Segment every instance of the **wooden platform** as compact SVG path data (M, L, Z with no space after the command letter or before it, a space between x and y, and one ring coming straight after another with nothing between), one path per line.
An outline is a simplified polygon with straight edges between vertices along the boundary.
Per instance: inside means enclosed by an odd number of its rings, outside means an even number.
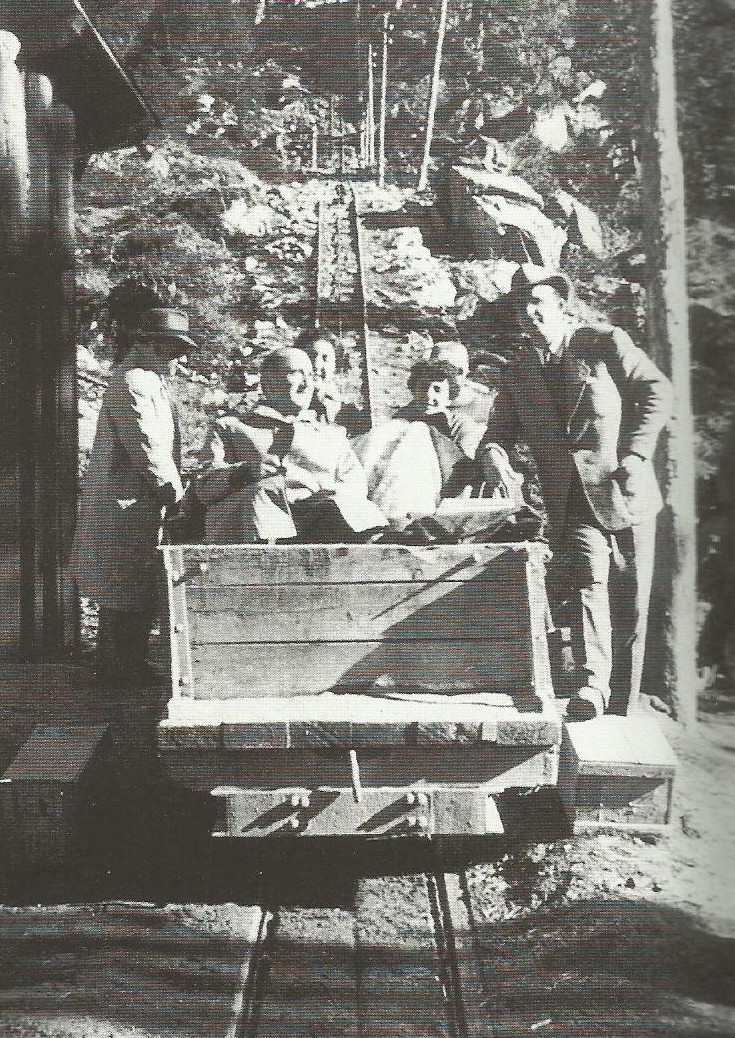
M518 711L508 696L441 697L425 695L401 699L329 694L287 700L267 697L239 701L179 702L159 728L159 745L168 780L185 788L212 792L225 805L218 835L256 837L284 834L388 836L423 832L448 835L501 833L504 827L494 797L508 790L524 790L557 784L562 723L553 703L538 713Z
M562 724L557 710L551 704L537 714L517 710L509 696L460 696L420 695L398 698L349 694L327 694L286 699L262 697L256 699L195 701L179 699L169 704L169 716L159 725L159 745L163 752L186 748L261 749L338 748L433 745L437 744L560 745Z
M0 780L0 826L7 865L17 869L56 867L70 865L83 853L82 840L85 829L85 815L95 794L101 792L95 788L99 777L103 742L108 729L103 726L69 727L44 725L36 727Z
M565 725L560 766L560 793L575 832L623 829L627 831L655 831L670 821L674 779L677 767L676 757L653 717L641 715L622 717L608 715L596 720Z

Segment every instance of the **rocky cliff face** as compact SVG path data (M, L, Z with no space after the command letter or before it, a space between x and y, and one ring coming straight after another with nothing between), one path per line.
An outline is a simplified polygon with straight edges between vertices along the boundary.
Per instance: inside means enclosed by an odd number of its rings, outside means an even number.
M353 4L206 0L179 5L168 0L133 5L93 0L86 5L159 112L163 125L146 153L129 153L94 162L82 182L80 195L83 301L91 321L97 319L108 287L144 266L152 269L211 331L208 348L197 362L206 372L253 346L254 321L286 320L304 287L309 215L315 200L272 182L303 174L311 164L312 131L319 130L321 165L333 160L330 139L343 119L348 133L359 119L359 88L366 86L356 61ZM562 261L579 282L583 298L636 331L641 318L639 214L636 168L635 5L628 0L592 9L563 0L477 0L452 6L440 95L432 179L440 209L446 169L454 163L526 185L521 195L500 191L482 203L491 258L508 259L489 239L511 226L526 249L563 247ZM726 416L735 408L735 380L711 337L735 307L729 223L735 189L731 186L735 20L730 3L678 0L681 118L691 208L691 290L698 309L693 326L698 400L717 400L716 411L699 409L703 467L709 471L716 460ZM424 4L406 2L393 21L387 130L389 177L413 181L419 156L435 29L435 13ZM457 317L467 319L479 283L493 282L493 271L476 269L469 285L455 278ZM363 26L376 25L384 4L362 2ZM554 244L550 231L563 225L567 242Z

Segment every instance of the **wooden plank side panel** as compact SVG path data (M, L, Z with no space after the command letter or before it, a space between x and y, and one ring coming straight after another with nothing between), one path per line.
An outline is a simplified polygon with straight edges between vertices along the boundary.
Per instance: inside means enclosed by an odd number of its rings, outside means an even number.
M620 827L662 826L670 822L673 778L664 776L654 777L580 775L577 780L574 803L574 831L598 827L603 828L610 824Z
M438 639L429 641L245 644L227 646L225 652L221 645L199 645L192 649L193 682L185 693L196 699L216 699L308 695L338 689L354 692L363 690L457 692L483 691L511 694L517 707L538 708L538 700L534 693L531 659L527 646L515 640L465 642Z
M527 611L527 630L530 635L530 642L533 659L534 685L537 694L541 700L554 701L555 695L552 680L547 631L551 624L545 580L545 559L537 553L530 556L526 566L525 600L524 606Z
M517 582L501 589L482 580L465 583L450 582L329 584L305 586L188 588L187 593L188 621L192 644L299 641L405 640L420 638L510 640L516 638L530 642L530 620L525 586Z
M505 584L524 580L524 566L529 554L543 555L545 549L540 545L452 545L429 547L386 545L261 546L257 545L220 546L212 545L186 545L162 549L165 556L181 559L180 568L172 566L176 579L183 579L193 587L212 586L247 585L271 587L284 584L434 581L466 581L473 578Z

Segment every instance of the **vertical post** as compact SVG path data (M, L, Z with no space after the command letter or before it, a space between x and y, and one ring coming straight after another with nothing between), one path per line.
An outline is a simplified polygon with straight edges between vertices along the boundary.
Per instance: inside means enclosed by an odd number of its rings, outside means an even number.
M358 164L361 169L365 167L365 130L363 122L363 117L365 102L365 86L361 71L364 49L362 31L362 7L361 0L356 0L354 7L353 26L353 49L354 73L357 90L357 110L360 114L357 121L359 146L359 155Z
M25 78L25 92L29 162L29 214L28 225L31 251L46 251L49 221L49 115L53 97L52 85L48 77L30 71Z
M446 31L448 8L448 0L441 0L440 15L430 95L427 114L426 134L423 159L418 182L418 190L422 191L426 189L428 182L428 173L430 158L439 88L443 48Z
M22 336L21 380L19 395L19 490L22 599L26 604L22 629L25 656L35 656L43 645L47 601L56 597L46 581L49 574L47 547L54 530L53 486L56 478L54 463L56 451L55 428L46 426L47 399L46 385L53 376L53 365L48 358L48 321L53 308L56 280L49 248L50 198L49 170L50 154L50 111L53 93L50 81L39 73L27 72L25 78L25 96L29 166L28 241L24 325Z
M367 160L368 166L372 169L375 164L375 118L374 77L374 55L372 41L368 45L368 95L366 117L367 155Z
M24 523L19 502L20 493L21 395L23 383L21 368L24 353L25 295L29 280L26 275L29 204L28 188L29 166L24 84L16 63L20 48L19 40L11 33L0 30L0 412L3 416L3 449L0 453L0 568L3 578L0 588L0 609L4 618L0 630L0 650L7 652L31 651L35 610L33 571L36 561L21 547ZM26 572L30 563L30 581Z
M336 171L336 140L335 111L335 98L332 94L330 97L329 118L329 132L332 168L333 172Z
M49 209L49 240L53 287L45 332L42 431L43 456L49 459L45 473L49 521L46 528L43 573L44 595L44 646L47 651L56 651L78 641L78 605L75 590L64 578L63 569L71 547L77 512L78 421L75 318L75 243L74 205L75 121L73 111L63 104L53 104L50 114Z
M389 14L385 13L383 21L382 60L381 81L379 137L378 182L380 187L385 187L386 160L385 141L386 135L388 64Z
M311 168L312 172L318 172L318 127L316 121L312 128L311 155Z
M647 327L650 354L673 381L675 399L673 422L663 445L667 506L661 516L652 601L649 643L644 687L653 692L670 691L678 719L686 725L696 722L697 673L696 668L696 530L694 436L690 383L691 361L688 321L683 163L678 142L671 0L645 0L641 5L640 77L643 109L641 150L642 166L642 201L647 259Z
M24 88L22 76L15 63L20 51L20 41L11 33L0 30L0 240L4 243L3 252L19 253L24 250L26 242L28 214L28 186L29 168Z

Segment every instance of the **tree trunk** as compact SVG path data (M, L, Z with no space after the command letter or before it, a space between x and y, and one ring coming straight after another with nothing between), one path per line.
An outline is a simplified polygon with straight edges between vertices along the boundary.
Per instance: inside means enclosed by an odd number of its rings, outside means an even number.
M667 505L660 519L644 687L648 692L671 699L678 719L686 725L695 722L698 679L696 665L696 533L694 432L690 388L691 360L688 321L683 163L678 142L671 0L644 0L641 6L640 78L643 104L642 161L642 201L647 258L647 324L648 350L654 360L672 379L675 395L674 416L662 445L660 472L667 490Z
M440 80L443 47L446 30L448 6L448 0L441 0L441 7L430 96L427 115L426 134L423 159L418 182L418 190L425 190L428 183L428 173L433 135Z

